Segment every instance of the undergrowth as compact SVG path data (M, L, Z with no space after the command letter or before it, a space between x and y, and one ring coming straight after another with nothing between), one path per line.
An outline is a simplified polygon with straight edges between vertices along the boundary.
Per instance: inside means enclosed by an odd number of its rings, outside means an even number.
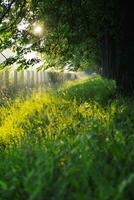
M16 199L47 200L61 200L65 199L80 200L130 200L134 199L133 185L134 181L134 123L134 100L125 100L119 97L110 101L109 97L115 94L115 83L98 77L72 83L68 83L59 90L58 93L52 92L34 92L30 95L24 98L17 97L14 102L0 108L1 112L0 121L0 200Z

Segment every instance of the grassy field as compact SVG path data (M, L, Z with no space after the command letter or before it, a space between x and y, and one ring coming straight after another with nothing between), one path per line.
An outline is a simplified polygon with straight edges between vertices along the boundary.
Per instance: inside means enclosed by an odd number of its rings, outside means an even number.
M130 200L134 199L134 193L133 189L134 179L134 101L131 99L125 99L116 95L116 87L114 81L109 81L98 76L86 79L70 82L68 82L57 91L43 92L32 91L28 96L19 95L13 100L6 98L2 101L0 108L0 196L0 200L21 200L25 199L32 200L112 200Z

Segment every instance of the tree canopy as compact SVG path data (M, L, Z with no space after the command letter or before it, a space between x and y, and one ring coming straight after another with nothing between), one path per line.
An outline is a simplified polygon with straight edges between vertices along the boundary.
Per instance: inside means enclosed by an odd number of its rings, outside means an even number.
M105 19L103 6L104 0L97 1L89 0L91 1L80 0L74 1L70 0L66 1L61 1L55 0L53 1L43 0L35 1L37 0L30 1L26 0L20 1L14 1L1 1L1 26L0 34L2 41L2 48L9 47L15 43L18 53L20 59L22 51L24 51L26 44L32 43L32 49L42 52L46 60L45 64L45 68L53 66L63 67L66 63L73 64L75 69L82 68L96 67L100 59L100 49L99 47L100 37L102 34L100 31L100 27ZM43 25L44 33L41 38L33 36L32 29L32 23L36 22ZM22 31L18 31L18 24L23 22L28 22L28 28ZM111 20L112 13L110 12L107 17ZM111 0L108 6L112 6L112 2Z
M0 13L0 27L1 49L11 46L15 46L16 51L18 52L17 56L13 59L8 60L9 64L16 61L21 64L20 68L27 68L32 63L39 62L36 59L26 62L23 55L29 51L34 50L41 53L41 54L44 59L44 63L43 68L54 67L62 68L66 65L72 65L75 70L79 68L84 69L99 69L106 77L115 79L120 88L124 88L128 82L127 88L133 87L129 80L132 79L133 70L132 68L133 62L132 55L134 51L132 46L133 42L132 25L133 27L133 17L131 3L124 3L119 0L66 0L62 1L58 0L13 0L5 1L1 1ZM39 37L33 33L33 24L41 24L43 32ZM27 24L26 28L22 30L18 30L18 24Z

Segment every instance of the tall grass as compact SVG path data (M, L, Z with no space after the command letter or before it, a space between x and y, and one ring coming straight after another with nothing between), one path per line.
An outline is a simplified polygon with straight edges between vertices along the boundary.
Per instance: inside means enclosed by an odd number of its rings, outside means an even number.
M110 98L110 97L115 95L116 90L116 86L115 81L102 78L98 75L96 76L92 76L88 78L84 78L83 80L69 81L64 84L59 90L59 94L63 97L70 100L76 99L76 101L82 103L80 102L90 101L92 100L102 104L106 104Z
M87 200L127 200L134 199L133 185L134 179L134 173L133 169L134 161L134 123L133 112L134 104L132 100L125 101L121 97L110 102L108 97L115 93L115 86L111 86L111 81L104 80L99 77L93 80L91 78L91 84L89 79L78 83L77 92L72 92L72 85L66 86L68 93L62 88L58 94L52 93L46 93L34 92L26 98L17 98L10 106L1 107L1 111L3 118L1 116L0 137L0 199L5 200L9 199L54 200L72 199ZM98 95L93 93L98 93L100 97L107 94L107 98L105 97L105 102L98 99ZM108 94L107 87L113 88ZM91 94L91 99L87 96L87 92ZM96 88L92 87L96 82Z

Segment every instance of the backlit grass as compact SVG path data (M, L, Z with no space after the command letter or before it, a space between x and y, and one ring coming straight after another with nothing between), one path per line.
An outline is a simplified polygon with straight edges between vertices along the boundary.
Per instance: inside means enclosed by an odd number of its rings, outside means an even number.
M73 199L86 200L128 200L133 199L134 195L133 190L134 173L133 169L134 161L134 124L133 111L134 105L133 100L125 100L120 98L110 101L109 96L115 93L115 84L99 77L90 80L85 80L81 82L75 82L74 85L65 86L60 89L60 95L52 92L45 93L41 92L34 92L25 98L18 97L15 101L10 104L1 107L0 126L0 200L14 199L53 200ZM102 101L101 91L107 100L107 102ZM77 91L71 89L78 84ZM90 87L96 82L95 88ZM66 86L68 93L64 94ZM108 94L107 87L111 88ZM100 94L101 100L97 99ZM105 108L103 105L105 102Z

